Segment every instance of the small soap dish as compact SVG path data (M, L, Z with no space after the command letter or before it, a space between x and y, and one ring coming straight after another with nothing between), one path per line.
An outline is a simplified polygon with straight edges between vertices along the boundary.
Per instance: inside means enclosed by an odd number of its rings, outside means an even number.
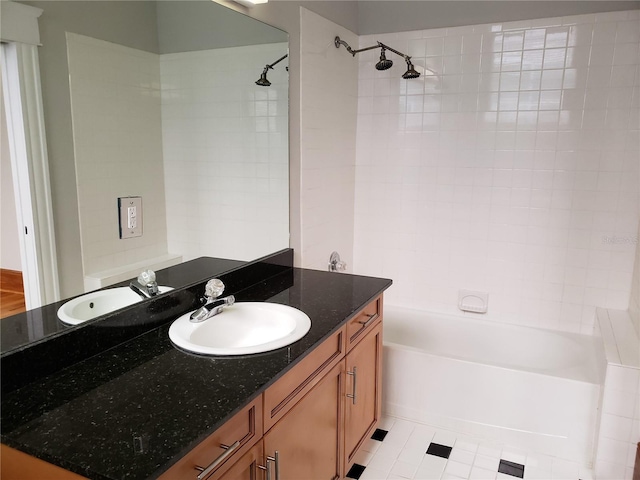
M459 290L459 299L458 306L460 310L467 312L478 313L483 314L488 312L488 293L484 292L465 290Z

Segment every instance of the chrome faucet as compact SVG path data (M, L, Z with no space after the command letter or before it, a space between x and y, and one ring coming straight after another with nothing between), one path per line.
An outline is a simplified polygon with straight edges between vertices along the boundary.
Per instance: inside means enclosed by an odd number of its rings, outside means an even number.
M129 287L144 299L154 297L160 293L156 280L156 276L154 270L145 270L134 280L130 282Z
M220 313L221 313L224 307L232 305L235 303L235 297L231 295L222 298L218 298L223 292L225 287L222 281L218 279L213 279L208 281L205 288L206 303L201 307L190 315L190 321L194 323L199 323Z

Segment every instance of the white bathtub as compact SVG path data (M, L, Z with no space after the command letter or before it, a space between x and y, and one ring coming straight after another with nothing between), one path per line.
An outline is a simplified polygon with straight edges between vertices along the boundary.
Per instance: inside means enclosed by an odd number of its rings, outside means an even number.
M385 413L533 451L587 464L592 464L602 385L606 365L601 340L596 337L497 323L482 319L437 314L384 305L384 334L383 409Z

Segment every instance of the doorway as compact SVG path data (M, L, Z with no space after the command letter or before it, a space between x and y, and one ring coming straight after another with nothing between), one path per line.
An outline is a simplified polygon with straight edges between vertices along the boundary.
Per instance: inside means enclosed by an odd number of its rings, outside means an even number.
M6 119L1 71L0 72L0 194L1 198L0 227L1 236L0 241L0 319L26 311L25 296L22 274L22 265L20 251L20 241L16 211L15 194L13 186L13 180Z

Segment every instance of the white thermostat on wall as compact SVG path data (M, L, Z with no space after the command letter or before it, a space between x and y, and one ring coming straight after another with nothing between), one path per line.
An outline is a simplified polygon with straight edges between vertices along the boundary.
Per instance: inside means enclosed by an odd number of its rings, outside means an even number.
M142 236L142 197L119 197L118 200L119 226L119 237L122 239L137 237Z

